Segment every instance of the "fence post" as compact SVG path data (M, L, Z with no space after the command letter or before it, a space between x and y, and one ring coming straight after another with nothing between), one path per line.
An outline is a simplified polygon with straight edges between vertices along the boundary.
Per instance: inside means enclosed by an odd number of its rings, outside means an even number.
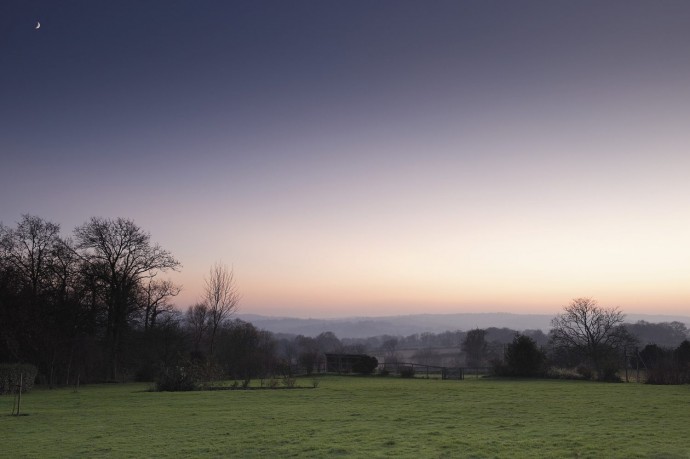
M22 390L23 384L23 373L20 372L20 379L18 387L18 393L16 397L15 396L16 406L16 415L14 411L14 405L13 408L13 413L11 414L18 416L20 415L21 397Z
M20 415L20 411L21 399L23 387L23 373L20 372L19 395L18 393L17 417L18 416Z
M625 375L626 383L629 382L628 373L628 362L627 351L627 347L628 346L624 347L624 359L625 371Z

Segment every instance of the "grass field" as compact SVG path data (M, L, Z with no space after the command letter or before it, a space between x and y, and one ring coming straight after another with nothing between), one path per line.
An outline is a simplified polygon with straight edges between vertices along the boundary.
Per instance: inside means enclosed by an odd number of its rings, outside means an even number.
M638 384L610 384L575 381L478 380L452 381L390 378L323 377L317 389L225 391L172 393L149 393L145 384L86 386L79 389L36 390L24 396L21 409L27 416L11 417L13 396L0 396L0 457L325 457L338 456L371 457L690 457L690 386L654 386ZM297 383L311 388L311 380Z

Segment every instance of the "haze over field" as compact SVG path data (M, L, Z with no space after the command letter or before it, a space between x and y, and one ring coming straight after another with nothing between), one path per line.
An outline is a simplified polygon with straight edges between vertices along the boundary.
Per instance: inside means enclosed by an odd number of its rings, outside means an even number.
M172 278L185 287L175 302L183 309L200 299L205 274L216 260L233 265L243 313L303 317L337 317L468 312L556 313L574 297L589 296L631 314L688 315L690 300L690 129L690 2L588 1L573 2L401 1L162 1L70 2L7 0L0 5L0 222L12 227L26 212L61 224L65 235L92 216L131 218L184 265Z
M378 317L369 316L327 319L305 319L285 317L269 317L251 314L239 314L240 319L251 323L257 327L271 332L315 337L326 331L332 332L340 338L366 338L385 335L396 336L407 336L415 334L452 332L457 330L468 331L476 329L505 328L521 332L528 330L540 330L547 334L553 327L552 323L553 315L545 314L485 313L458 313L456 314L424 314ZM648 323L668 323L676 321L690 327L690 316L672 316L662 315L628 314L625 321L631 324L641 321ZM660 343L662 334L659 332L656 343ZM674 341L673 346L678 346Z

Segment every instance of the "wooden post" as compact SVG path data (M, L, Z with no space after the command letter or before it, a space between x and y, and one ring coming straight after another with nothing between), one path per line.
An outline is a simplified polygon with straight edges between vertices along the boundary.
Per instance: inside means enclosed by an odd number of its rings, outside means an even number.
M20 380L18 388L17 403L16 417L17 416L21 415L20 414L21 396L23 383L23 373L20 372Z
M629 382L628 373L628 364L627 351L627 347L628 346L624 347L624 357L625 373L626 383Z

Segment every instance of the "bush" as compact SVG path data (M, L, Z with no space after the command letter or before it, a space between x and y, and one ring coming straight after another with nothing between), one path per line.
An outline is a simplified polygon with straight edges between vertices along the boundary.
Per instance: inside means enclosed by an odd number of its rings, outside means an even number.
M572 369L552 367L546 370L545 377L552 379L577 380L581 380L586 379L576 371Z
M495 376L512 376L511 372L509 368L501 359L495 358L490 361L492 371Z
M593 379L594 374L593 370L589 367L585 365L580 365L576 368L576 372L584 379L589 380Z
M198 383L193 376L193 371L189 371L188 368L176 366L164 369L159 375L155 383L155 391L169 391L173 392L178 391L192 391L198 389Z
M611 359L604 362L601 366L601 368L597 375L597 380L604 382L622 382L622 379L618 375L618 365L615 360Z
M16 392L20 382L20 375L22 380L23 392L29 392L33 387L38 371L36 366L29 364L0 364L0 395Z
M352 371L356 373L369 375L373 373L378 366L378 361L375 357L371 356L363 356L355 362L352 367Z
M413 378L415 374L415 370L413 366L401 366L399 370L400 376L403 378Z

